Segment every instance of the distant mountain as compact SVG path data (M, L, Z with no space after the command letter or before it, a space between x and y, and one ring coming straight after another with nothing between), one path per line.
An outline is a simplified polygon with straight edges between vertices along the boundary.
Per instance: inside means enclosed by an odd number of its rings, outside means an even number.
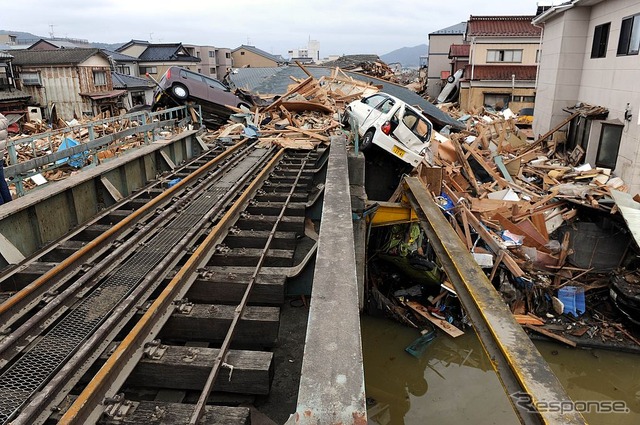
M401 63L405 67L419 67L420 64L419 60L420 56L426 56L428 53L428 44L422 44L414 47L404 47L380 56L381 59L386 63Z
M24 45L25 48L37 41L44 38L45 39L50 38L47 36L41 36L26 32L6 30L0 30L0 35L8 34L17 36L16 37L17 44ZM119 47L126 43L125 42L119 43L109 43L93 42L89 42L89 47L95 47L103 49L114 50Z

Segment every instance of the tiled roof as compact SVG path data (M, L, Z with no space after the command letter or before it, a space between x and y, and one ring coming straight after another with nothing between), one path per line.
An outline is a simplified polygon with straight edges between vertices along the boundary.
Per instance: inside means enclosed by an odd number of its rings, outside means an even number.
M231 51L233 53L241 49L243 49L264 57L273 61L277 63L283 63L284 59L279 55L273 55L267 52L257 48L254 46L245 45L241 45L241 46Z
M454 35L458 34L461 35L465 33L467 26L467 22L461 22L461 23L442 29L436 31L429 34L430 35Z
M138 44L139 45L150 45L150 42L149 42L145 40L137 40L133 39L128 42L117 48L116 51L120 52L121 51L125 50L127 47Z
M41 65L51 65L74 64L80 63L97 54L102 56L106 56L100 49L94 48L76 48L72 49L64 49L35 51L31 50L15 50L10 53L14 56L12 63L18 66Z
M532 37L541 37L541 28L535 27L532 23L534 16L471 16L468 23L467 37L480 36L509 36Z
M515 79L520 81L525 80L535 81L536 78L537 66L533 65L529 66L517 65L475 65L473 68L473 80L506 80L511 81L513 75L515 75ZM472 73L472 65L466 65L464 73L464 79L467 80L471 79Z
M128 55L119 52L106 49L102 49L103 52L114 60L118 62L137 62L138 58Z
M0 59L11 59L14 57L10 54L5 52L0 51Z
M153 87L153 83L149 80L143 78L127 75L115 72L112 71L113 88L116 89L139 88L149 88Z
M199 62L199 58L184 53L183 45L179 43L174 43L172 44L150 44L139 57L139 61L176 61Z
M469 57L470 53L470 45L468 44L452 44L450 47L449 54L448 58L459 57Z

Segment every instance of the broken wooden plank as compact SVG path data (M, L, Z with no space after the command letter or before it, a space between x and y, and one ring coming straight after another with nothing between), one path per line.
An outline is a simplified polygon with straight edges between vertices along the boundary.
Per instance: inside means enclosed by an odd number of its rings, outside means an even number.
M453 325L444 320L436 318L430 314L426 308L421 304L417 302L413 301L406 301L405 303L410 309L418 314L422 317L428 320L446 333L450 336L455 338L464 334L464 332Z
M561 342L574 348L578 345L573 341L540 327L534 326L530 324L525 324L524 327L538 333L555 340Z

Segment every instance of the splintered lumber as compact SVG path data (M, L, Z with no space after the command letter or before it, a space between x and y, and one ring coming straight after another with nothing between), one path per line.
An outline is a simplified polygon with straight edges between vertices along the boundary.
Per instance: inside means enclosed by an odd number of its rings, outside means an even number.
M268 106L264 110L265 112L273 109L279 106L283 101L287 100L287 97L301 90L310 84L315 79L311 76L310 76L299 84L294 87L290 90L284 95Z
M524 324L523 326L526 328L543 335L549 338L556 340L574 348L578 345L573 341L540 327L534 326L530 324Z
M476 179L472 169L461 147L460 142L452 141L454 147L458 158L461 164L463 169L467 175L467 178L469 182L475 190L476 195L477 194L481 193Z
M531 325L540 326L544 325L544 322L540 319L527 314L514 314L514 317L517 323L523 325Z
M462 205L461 206L462 213L467 215L467 218L478 234L492 251L497 254L504 250L492 236L484 226L466 206ZM525 274L512 257L506 252L502 260L504 265L508 268L515 277L523 277Z
M523 150L525 153L535 148L539 145L543 143L547 138L567 124L576 117L580 115L580 111L575 112L568 117L546 133L539 137L540 138Z
M413 301L406 301L405 304L413 311L434 324L439 328L452 337L456 337L460 336L464 334L464 332L453 325L444 320L435 317L431 315L425 307L421 304L417 302Z
M314 138L326 143L330 143L330 138L326 136L321 135L308 130L303 129L290 126L287 126L286 129L294 131L299 132L312 138Z

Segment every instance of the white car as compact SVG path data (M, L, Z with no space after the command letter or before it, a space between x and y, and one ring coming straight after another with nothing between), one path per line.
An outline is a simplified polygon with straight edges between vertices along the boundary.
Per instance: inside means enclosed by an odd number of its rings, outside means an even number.
M358 133L361 138L360 149L364 152L370 149L371 145L376 145L412 166L416 167L423 159L429 148L429 143L433 127L431 122L419 111L401 100L386 93L380 92L346 105L345 116L351 118L355 123Z

